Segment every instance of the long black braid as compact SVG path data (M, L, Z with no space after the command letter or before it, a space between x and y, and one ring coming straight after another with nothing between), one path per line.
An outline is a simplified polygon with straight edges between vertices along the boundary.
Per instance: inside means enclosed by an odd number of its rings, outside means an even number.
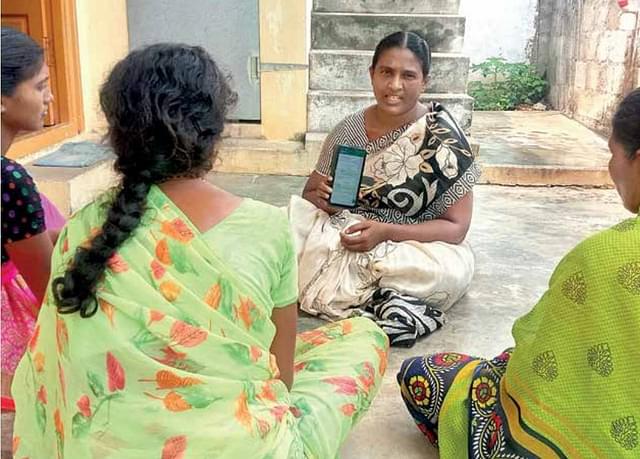
M122 175L122 181L110 207L100 232L92 238L88 247L77 247L72 264L62 276L55 278L52 284L53 293L59 313L79 313L84 318L92 316L97 311L96 288L104 273L108 261L139 225L145 212L147 196L152 185L180 176L201 177L212 168L215 144L221 135L226 114L236 99L236 94L230 89L227 78L219 69L214 61L202 48L175 44L157 44L132 52L115 66L101 89L100 103L109 126L108 137L116 155L115 170Z

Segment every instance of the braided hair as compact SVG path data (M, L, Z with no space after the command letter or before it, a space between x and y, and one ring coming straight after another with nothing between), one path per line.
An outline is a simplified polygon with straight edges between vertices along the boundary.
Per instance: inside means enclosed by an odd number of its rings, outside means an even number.
M372 61L372 67L374 70L382 53L387 50L393 48L405 48L410 50L420 62L423 75L425 78L429 75L431 66L431 53L430 48L425 39L415 32L408 32L398 31L387 36L378 43L375 49Z
M91 240L89 247L78 247L71 264L63 275L54 279L52 285L53 294L59 313L79 313L84 318L92 316L97 311L96 287L103 275L108 261L139 225L145 212L147 196L152 185L180 176L196 177L205 175L211 169L214 158L214 145L220 138L228 109L235 103L236 95L230 88L228 80L205 50L200 47L172 44L156 44L132 52L114 67L100 91L100 103L108 124L108 138L116 156L115 169L122 176L122 180L108 211L100 232Z

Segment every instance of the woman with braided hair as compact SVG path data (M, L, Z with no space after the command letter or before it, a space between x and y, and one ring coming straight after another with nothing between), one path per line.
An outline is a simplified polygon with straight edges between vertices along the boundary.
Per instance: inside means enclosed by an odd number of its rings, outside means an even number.
M17 370L13 387L17 411L14 444L18 457L207 457L334 457L353 424L362 416L376 393L386 365L387 339L374 323L362 318L341 322L296 336L297 269L285 212L251 199L241 199L205 181L214 159L214 148L223 130L225 115L236 97L214 61L202 48L170 44L158 44L135 51L116 65L101 89L100 101L109 126L109 138L116 155L115 168L122 178L120 185L74 215L60 235L52 260L52 278L33 337ZM348 356L338 351L349 347Z

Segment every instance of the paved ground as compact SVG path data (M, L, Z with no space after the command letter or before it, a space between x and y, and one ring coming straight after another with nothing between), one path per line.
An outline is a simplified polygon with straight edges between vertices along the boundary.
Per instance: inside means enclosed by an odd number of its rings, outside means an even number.
M378 459L395 457L405 459L437 457L436 450L428 446L410 420L401 401L395 380L395 375L403 359L412 356L446 350L463 352L490 358L512 344L510 333L512 322L531 308L542 293L554 266L566 252L587 235L612 225L627 215L613 190L591 190L553 187L543 188L502 187L484 185L476 187L474 218L469 238L477 256L476 274L470 292L448 313L448 322L442 330L416 344L413 349L392 349L389 367L380 394L373 404L369 413L355 429L343 448L343 459L358 458ZM290 195L303 189L304 177L258 176L219 174L212 178L214 182L235 193L279 205L285 205ZM321 324L316 319L300 318L300 329Z
M473 112L472 143L480 145L479 162L483 168L482 183L506 185L576 185L601 187L611 185L607 170L609 155L604 138L558 112ZM270 141L258 138L260 130L251 125L232 125L228 130L229 136L220 144L215 169L221 173L295 176L306 177L315 166L323 135L307 137L307 145L294 141ZM103 148L95 144L99 138L89 135L72 139L66 143L88 141L75 146L73 157L56 158L56 151L64 149L65 145L57 145L30 158L37 161L26 166L41 188L63 212L74 211L94 198L96 193L108 186L108 178L103 169L109 164L100 163L84 168L80 166L103 156ZM63 164L68 167L41 167L34 164ZM262 193L260 187L249 185L251 192ZM285 188L293 183L285 180Z
M480 144L480 156L485 164L507 164L525 166L543 166L585 168L606 167L609 159L609 153L605 139L579 123L558 112L539 112L513 111L515 112L474 112L471 133L474 140Z

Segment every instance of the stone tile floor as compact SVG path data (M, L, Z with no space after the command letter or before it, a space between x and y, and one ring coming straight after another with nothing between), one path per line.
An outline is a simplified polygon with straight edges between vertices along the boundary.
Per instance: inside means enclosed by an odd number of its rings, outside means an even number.
M552 111L536 112L515 111L511 112L478 112L473 112L473 124L471 130L472 140L480 145L480 157L484 165L549 166L553 167L590 168L606 167L610 156L605 138L559 112Z
M380 459L385 458L420 459L437 457L437 451L428 445L411 421L401 400L394 377L403 359L417 355L447 350L492 357L513 344L510 333L513 321L531 308L542 293L554 267L564 254L586 236L612 225L629 215L622 207L615 191L607 190L550 187L532 188L491 186L483 185L475 188L475 205L473 222L469 237L476 254L476 273L470 291L448 314L448 322L442 330L419 342L412 349L392 349L388 369L379 395L366 415L347 440L341 453L344 459ZM210 179L231 192L281 206L286 204L290 195L301 191L305 181L304 177L215 174ZM321 324L316 318L301 317L298 328L305 329Z

